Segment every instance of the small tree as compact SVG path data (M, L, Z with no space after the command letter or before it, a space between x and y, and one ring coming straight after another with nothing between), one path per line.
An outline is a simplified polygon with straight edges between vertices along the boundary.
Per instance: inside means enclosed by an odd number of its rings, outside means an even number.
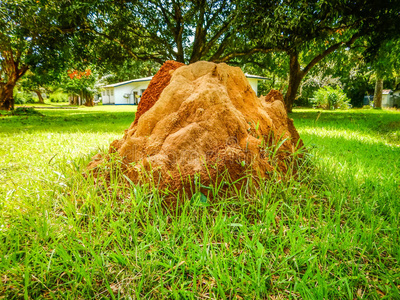
M36 70L35 73L30 70L28 70L25 75L21 79L20 84L24 90L30 91L36 93L38 98L38 102L42 104L44 103L43 93L44 93L48 90L50 86L55 84L59 80L58 72L53 72L53 70Z
M322 88L315 92L314 97L312 101L316 107L329 110L334 109L347 109L350 107L349 100L346 95L340 87L336 86L335 88L330 86L326 86Z
M70 104L75 105L81 105L92 106L94 105L93 100L96 89L95 90L96 77L92 73L91 69L87 68L85 71L71 70L67 71L68 78L65 79L66 83L63 88L70 96Z
M70 105L79 105L94 106L94 96L100 92L102 86L106 84L107 80L110 76L109 74L99 78L97 72L93 72L89 67L85 71L71 70L67 71L62 81L61 87L65 92L69 94L70 98Z

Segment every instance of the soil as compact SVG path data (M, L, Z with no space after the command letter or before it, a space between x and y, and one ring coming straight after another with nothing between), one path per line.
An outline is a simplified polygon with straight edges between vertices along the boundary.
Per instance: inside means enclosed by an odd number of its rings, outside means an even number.
M277 90L272 89L264 98L264 101L269 102L274 102L275 100L279 100L283 102L284 100L284 98L281 92Z
M165 63L158 73L154 76L142 99L143 103L135 121L125 133L123 139L112 142L109 152L118 154L122 159L122 167L126 176L135 183L153 182L161 189L167 188L171 191L183 191L190 194L195 182L201 181L204 187L223 180L237 180L249 174L257 178L268 178L273 171L287 172L288 162L292 161L293 153L303 145L292 121L288 118L282 101L283 97L279 91L273 91L265 97L258 98L240 68L202 61L187 66L170 61ZM95 169L108 159L94 157L88 169Z
M173 61L166 61L152 79L147 88L144 92L139 103L137 111L135 120L132 125L136 125L141 115L148 111L155 103L159 98L161 94L165 87L169 84L171 77L170 71L172 71L184 65L184 64L179 62Z

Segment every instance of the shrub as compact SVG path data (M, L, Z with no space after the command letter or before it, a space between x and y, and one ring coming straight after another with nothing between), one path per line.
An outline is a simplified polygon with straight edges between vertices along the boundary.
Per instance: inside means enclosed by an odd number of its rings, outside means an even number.
M49 98L50 100L50 102L58 103L59 102L67 102L68 100L68 95L65 93L57 91L57 92L52 93Z
M337 86L335 88L328 86L324 87L315 92L314 97L310 100L313 102L314 106L319 108L326 109L347 109L351 107L350 100L346 95L341 88Z
M34 100L31 92L28 92L15 89L13 95L14 100L15 102L13 103L18 104L32 103L36 102Z

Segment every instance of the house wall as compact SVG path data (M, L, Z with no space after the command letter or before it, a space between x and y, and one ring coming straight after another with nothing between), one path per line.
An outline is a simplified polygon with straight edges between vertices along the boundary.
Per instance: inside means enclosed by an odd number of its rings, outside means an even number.
M114 104L114 87L109 87L104 89L101 94L102 94L102 103L105 104Z
M133 96L133 91L137 92L140 97L142 93L143 92L141 91L146 89L150 82L151 81L144 81L140 82L135 82L115 87L114 88L115 104L118 105L125 105L129 104L133 105L135 102ZM125 93L128 97L124 97ZM140 99L138 99L139 103Z
M393 106L397 108L400 108L400 90L397 90L393 92L392 98Z
M382 97L382 108L386 108L394 106L393 105L393 104L391 100L391 95L389 94L383 94Z
M113 87L106 87L102 92L102 103L104 104L127 105L131 105L135 104L134 98L133 96L133 92L137 92L137 96L138 94L141 98L142 92L149 86L150 80L148 81L134 82ZM250 85L257 95L258 91L258 79L251 78L247 78ZM140 97L137 102L140 103ZM128 97L124 97L125 94Z
M251 78L247 78L248 81L255 92L258 97L258 79Z

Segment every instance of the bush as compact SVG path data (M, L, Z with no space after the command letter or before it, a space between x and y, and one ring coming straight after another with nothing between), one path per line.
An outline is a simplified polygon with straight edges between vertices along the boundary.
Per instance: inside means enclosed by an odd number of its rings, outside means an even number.
M312 107L313 105L313 103L312 103L310 98L306 97L300 97L295 101L294 106L301 107Z
M58 103L61 102L67 102L68 100L68 95L62 92L55 92L51 94L49 98L50 100L50 102Z
M310 100L313 102L314 106L319 108L326 109L347 109L351 107L350 100L346 95L341 88L337 86L335 88L328 86L324 87L315 92L314 97Z
M15 89L13 95L15 105L16 104L34 103L35 102L31 92L28 92Z
M365 105L361 108L364 109L371 109L374 107L371 105Z

